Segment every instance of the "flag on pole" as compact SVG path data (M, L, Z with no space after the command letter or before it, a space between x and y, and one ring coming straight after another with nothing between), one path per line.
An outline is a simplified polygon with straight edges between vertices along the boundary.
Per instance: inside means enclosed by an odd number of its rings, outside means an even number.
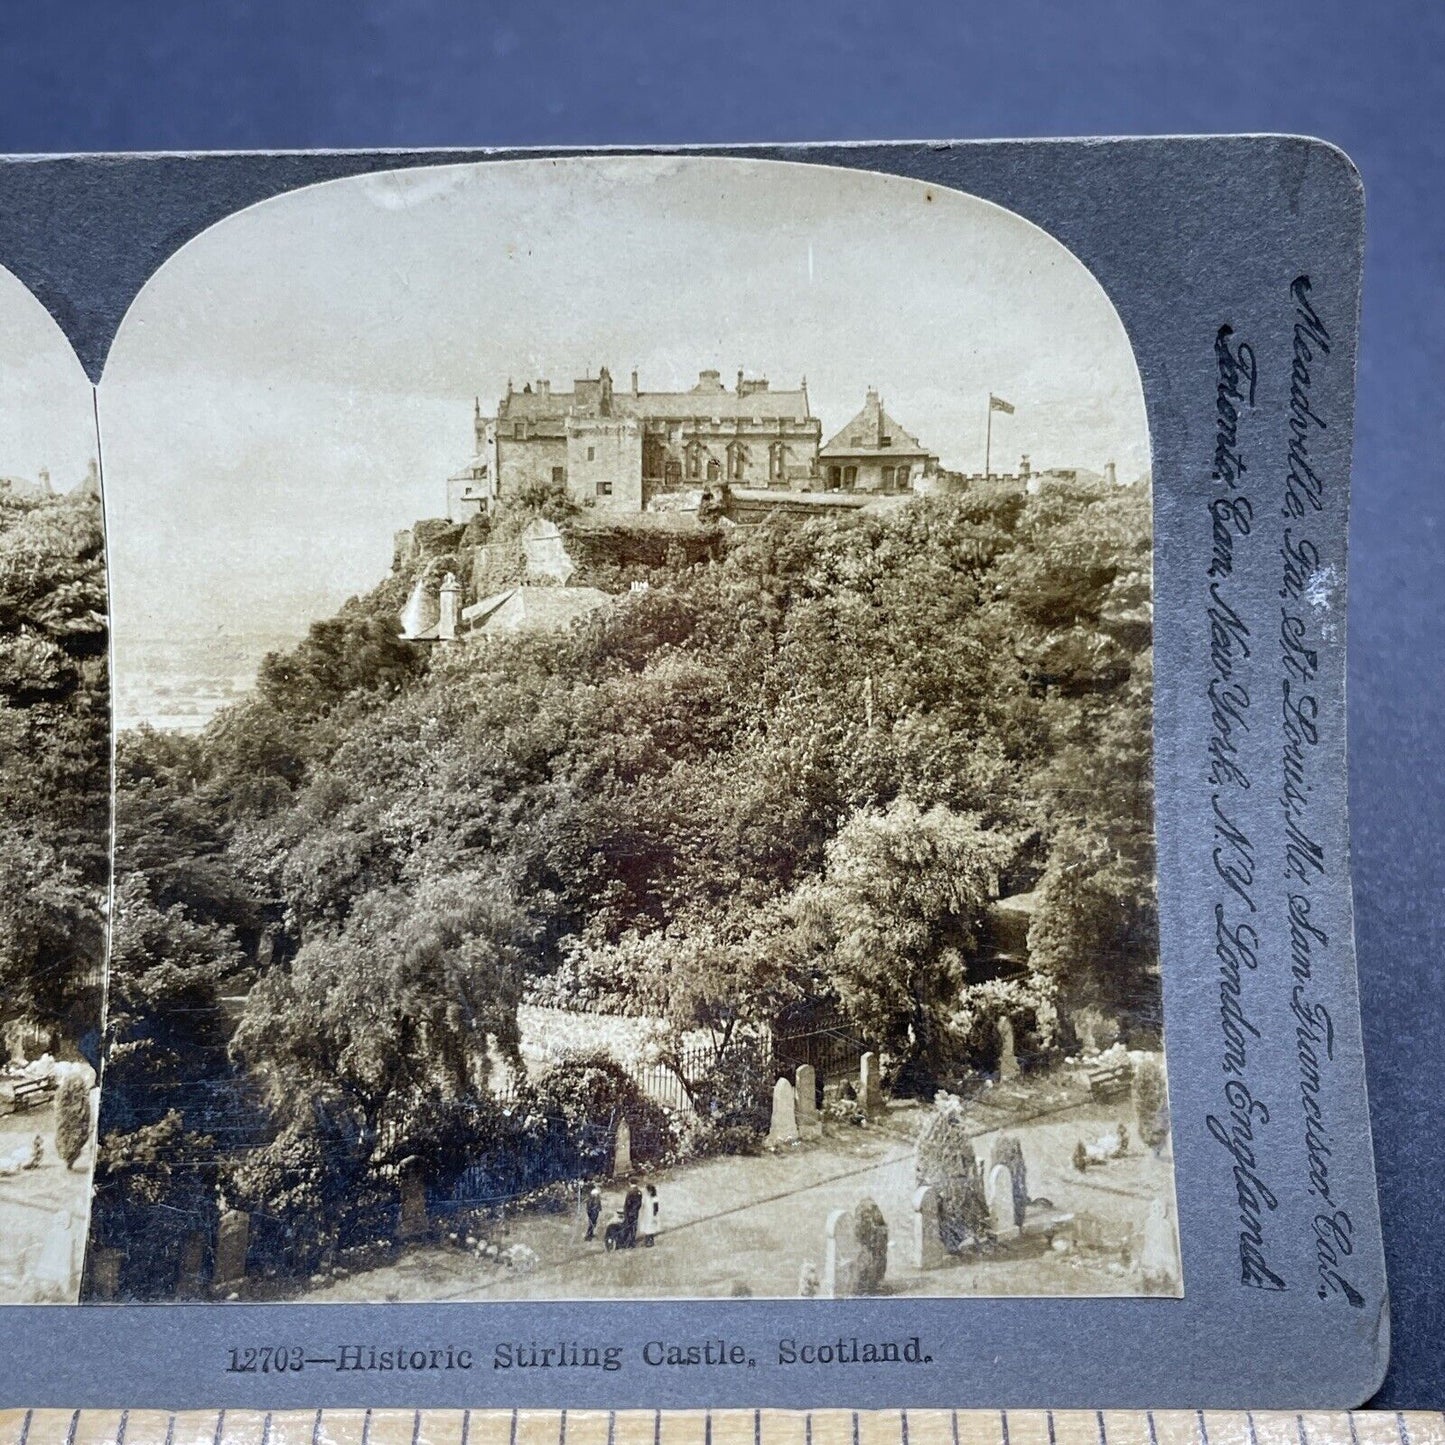
M1015 410L1014 405L1007 401L990 393L989 404L990 411L997 411L1006 414L1014 414Z

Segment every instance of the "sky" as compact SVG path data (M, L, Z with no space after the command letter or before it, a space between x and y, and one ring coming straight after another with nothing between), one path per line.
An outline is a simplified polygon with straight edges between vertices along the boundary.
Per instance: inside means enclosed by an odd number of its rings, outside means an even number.
M644 390L686 389L712 367L731 385L738 368L790 389L804 377L825 438L849 420L875 385L890 413L954 469L981 469L988 392L1014 403L1014 416L994 415L994 470L1029 454L1034 467L1117 464L1121 481L1149 468L1143 394L1124 329L1103 291L1072 254L1030 223L979 199L905 179L809 165L699 157L598 157L433 167L334 181L259 204L215 226L177 252L137 297L113 344L99 394L118 671L131 644L169 637L233 637L259 631L294 634L386 576L394 531L445 511L445 478L471 456L473 397L489 412L507 385L547 376L558 389L606 364L621 386L635 366Z
M36 483L42 470L48 471L53 488L63 493L85 479L89 462L97 456L92 388L67 340L44 307L16 277L0 267L0 476Z

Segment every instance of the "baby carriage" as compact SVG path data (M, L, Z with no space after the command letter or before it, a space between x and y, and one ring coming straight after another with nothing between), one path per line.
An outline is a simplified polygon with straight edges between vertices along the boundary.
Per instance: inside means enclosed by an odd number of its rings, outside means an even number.
M642 1207L642 1195L640 1190L633 1188L628 1191L623 1204L604 1231L604 1249L610 1251L635 1248L638 1241L638 1228Z

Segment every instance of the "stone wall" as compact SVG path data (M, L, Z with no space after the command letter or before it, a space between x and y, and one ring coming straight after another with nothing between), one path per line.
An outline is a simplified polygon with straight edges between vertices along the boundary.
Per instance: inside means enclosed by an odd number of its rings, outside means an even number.
M641 512L643 504L642 477L642 428L634 418L610 420L588 420L569 423L566 447L567 486L572 499L580 505L615 511Z
M497 439L499 491L502 498L509 499L530 488L567 485L568 445L567 437L560 432L557 436L534 436L521 441L501 434ZM560 469L556 478L553 472Z

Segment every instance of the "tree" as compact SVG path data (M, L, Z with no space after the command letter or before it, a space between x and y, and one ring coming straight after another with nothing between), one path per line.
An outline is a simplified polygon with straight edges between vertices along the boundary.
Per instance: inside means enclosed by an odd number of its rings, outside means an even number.
M486 1092L490 1064L489 1043L503 1058L518 1058L516 1011L521 995L525 919L508 892L496 880L478 875L455 875L422 886L415 894L396 887L365 896L341 928L308 940L288 966L267 970L249 995L231 1046L232 1056L260 1081L273 1111L283 1126L304 1123L321 1110L334 1119L345 1115L358 1169L374 1157L388 1125L401 1126L419 1099L461 1097Z
M105 581L100 505L94 491L83 489L65 496L31 500L0 497L0 793L5 821L0 826L0 1023L21 1016L50 1032L52 1048L81 1046L96 1060L100 1010L99 976L105 940L101 904L108 875L109 792L109 700L106 674Z
M56 1029L65 1027L77 1043L86 1031L98 1028L99 959L103 950L103 926L94 892L48 843L24 830L0 823L0 1024L21 1017Z
M996 873L1012 852L1012 841L981 828L976 819L935 807L924 812L905 798L883 812L859 813L846 823L828 849L824 879L800 889L795 908L801 925L815 940L823 976L861 1032L894 1055L901 1077L921 1085L936 1076L949 1050L948 1014L965 982Z
M233 932L226 926L194 919L179 902L162 907L151 895L143 875L131 873L117 880L110 959L106 1056L92 1216L95 1241L127 1250L122 1287L135 1298L161 1298L172 1293L186 1235L215 1223L218 1153L258 1143L256 1116L225 1055L229 1027L221 996L244 962Z

